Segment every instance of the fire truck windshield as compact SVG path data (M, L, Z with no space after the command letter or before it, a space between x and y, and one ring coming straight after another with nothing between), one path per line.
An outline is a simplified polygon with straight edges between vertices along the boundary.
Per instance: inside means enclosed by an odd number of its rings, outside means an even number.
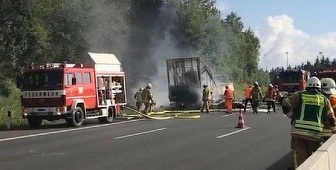
M33 90L35 89L50 90L54 90L61 89L62 87L62 73L59 71L41 71L37 72L28 72L24 73L24 78L23 89L29 89Z
M301 76L300 72L283 72L280 77L281 77L283 83L298 83L300 82L300 78Z

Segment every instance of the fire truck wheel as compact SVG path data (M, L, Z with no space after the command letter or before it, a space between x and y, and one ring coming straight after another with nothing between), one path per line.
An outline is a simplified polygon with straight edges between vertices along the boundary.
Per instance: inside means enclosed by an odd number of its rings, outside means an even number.
M35 117L28 117L27 120L28 118L28 122L31 128L39 128L41 126L42 120L41 118Z
M75 109L73 116L72 117L72 125L75 127L80 127L82 124L84 120L84 115L83 111L81 107L76 107L76 111Z
M106 117L98 118L99 122L102 123L112 123L114 118L114 113L113 108L109 108L108 112L108 116Z

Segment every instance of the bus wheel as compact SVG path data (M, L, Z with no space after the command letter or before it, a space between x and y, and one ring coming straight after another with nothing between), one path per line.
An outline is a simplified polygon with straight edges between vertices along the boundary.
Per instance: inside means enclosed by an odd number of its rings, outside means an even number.
M37 117L28 117L27 120L28 118L28 122L31 128L39 128L41 126L42 120L41 118Z
M82 124L84 120L84 113L81 107L76 107L76 108L72 116L72 125L75 127L80 127Z

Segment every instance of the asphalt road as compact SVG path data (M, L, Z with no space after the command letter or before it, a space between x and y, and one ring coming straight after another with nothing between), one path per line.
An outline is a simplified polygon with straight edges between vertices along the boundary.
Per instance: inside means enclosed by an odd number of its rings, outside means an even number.
M101 169L105 170L118 169L136 170L147 169L173 170L188 169L195 170L199 169L252 170L261 170L266 169L270 170L287 169L291 162L292 158L290 146L289 126L290 120L279 112L268 114L263 111L253 115L250 111L244 115L244 122L247 127L243 129L236 128L238 121L238 114L227 115L222 112L212 112L208 114L204 113L199 119L179 119L159 120L141 119L129 121L119 121L106 125L102 125L94 121L87 123L82 128L69 128L64 125L45 126L42 130L13 130L0 132L0 169L9 170L23 169L28 170L44 169L53 170L77 169L86 170Z

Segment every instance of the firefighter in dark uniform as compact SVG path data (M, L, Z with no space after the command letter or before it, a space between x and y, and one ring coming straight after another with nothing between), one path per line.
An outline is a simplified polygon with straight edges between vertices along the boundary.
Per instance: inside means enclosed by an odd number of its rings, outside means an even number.
M211 91L207 84L204 84L203 86L202 97L203 105L201 111L202 113L205 109L207 114L208 112L209 114L209 104L211 100Z
M141 112L142 104L143 106L142 96L143 88L141 87L140 86L139 91L136 92L134 96L134 97L136 101L136 106L138 111Z
M294 152L294 167L295 169L299 166L314 152L324 143L322 136L323 128L327 123L331 128L333 133L336 133L335 124L335 118L333 110L329 101L320 91L321 89L321 84L320 80L316 77L311 77L307 82L306 90L304 91L297 92L288 97L283 100L282 105L283 112L292 119L291 124L291 137L292 135L291 147Z
M258 112L259 101L262 99L262 92L260 87L259 86L258 82L256 82L255 81L254 86L251 91L252 95L252 107L253 113L257 114Z
M149 114L147 113L151 112L151 107L154 103L155 104L152 92L151 91L152 86L149 82L148 84L144 90L143 89L142 96L142 100L145 106L144 110L144 114Z

